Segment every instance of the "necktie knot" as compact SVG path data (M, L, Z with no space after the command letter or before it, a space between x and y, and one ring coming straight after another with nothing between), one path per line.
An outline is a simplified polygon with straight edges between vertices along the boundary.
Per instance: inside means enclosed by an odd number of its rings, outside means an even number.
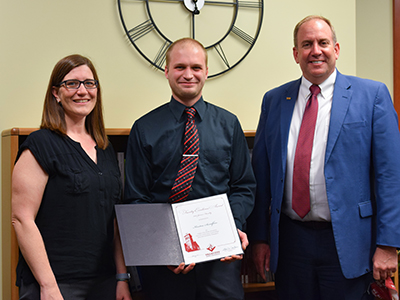
M311 85L309 89L310 89L311 93L313 96L317 96L320 93L321 89L318 85L312 84L314 85Z
M193 107L189 107L191 108L185 108L185 111L187 115L188 120L189 119L194 119L196 113L196 109Z

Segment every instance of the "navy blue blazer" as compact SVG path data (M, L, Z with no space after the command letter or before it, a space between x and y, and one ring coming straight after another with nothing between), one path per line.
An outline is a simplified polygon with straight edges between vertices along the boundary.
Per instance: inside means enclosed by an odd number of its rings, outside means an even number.
M356 278L372 270L372 258L377 245L400 247L400 136L397 117L388 89L383 83L344 75L337 72L332 103L331 117L326 150L324 170L327 194L336 246L343 274L347 278ZM276 271L278 260L279 223L281 211L285 180L288 135L291 119L301 79L285 84L266 93L263 98L261 114L257 130L253 152L253 166L257 181L257 188L255 208L248 221L248 233L251 241L269 241L271 252L270 266L272 271Z

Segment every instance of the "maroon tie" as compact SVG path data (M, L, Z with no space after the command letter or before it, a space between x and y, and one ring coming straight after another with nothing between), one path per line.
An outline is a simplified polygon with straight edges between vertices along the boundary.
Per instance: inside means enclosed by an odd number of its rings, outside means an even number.
M311 96L306 105L296 147L293 172L292 199L292 208L302 219L306 216L310 210L310 187L309 183L310 173L310 166L314 135L315 127L318 111L318 101L317 96L321 91L320 87L316 85L310 86Z
M171 190L171 194L169 198L169 202L177 202L182 201L186 199L189 193L195 174L197 166L198 161L199 147L199 138L197 129L194 118L196 113L196 109L192 107L184 109L187 114L187 121L185 127L184 145L184 149L183 154L178 173L173 186Z

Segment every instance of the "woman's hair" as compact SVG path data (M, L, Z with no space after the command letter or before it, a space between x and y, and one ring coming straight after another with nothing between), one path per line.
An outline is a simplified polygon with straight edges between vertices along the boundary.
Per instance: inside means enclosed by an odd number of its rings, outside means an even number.
M56 64L52 72L49 82L45 98L40 129L49 129L66 136L66 126L64 110L60 104L59 105L52 93L53 88L58 86L63 80L66 75L75 68L84 65L88 66L93 74L95 80L99 81L96 71L91 61L87 58L78 54L74 54L63 58ZM101 85L99 84L97 88L97 100L93 109L85 120L85 126L87 131L93 138L99 148L104 149L108 146L108 139L105 131L102 108L101 91Z

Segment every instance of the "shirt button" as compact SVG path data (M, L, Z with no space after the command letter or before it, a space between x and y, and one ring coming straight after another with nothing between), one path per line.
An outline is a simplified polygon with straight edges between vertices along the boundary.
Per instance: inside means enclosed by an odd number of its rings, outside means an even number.
M101 176L103 175L102 172L97 173Z

